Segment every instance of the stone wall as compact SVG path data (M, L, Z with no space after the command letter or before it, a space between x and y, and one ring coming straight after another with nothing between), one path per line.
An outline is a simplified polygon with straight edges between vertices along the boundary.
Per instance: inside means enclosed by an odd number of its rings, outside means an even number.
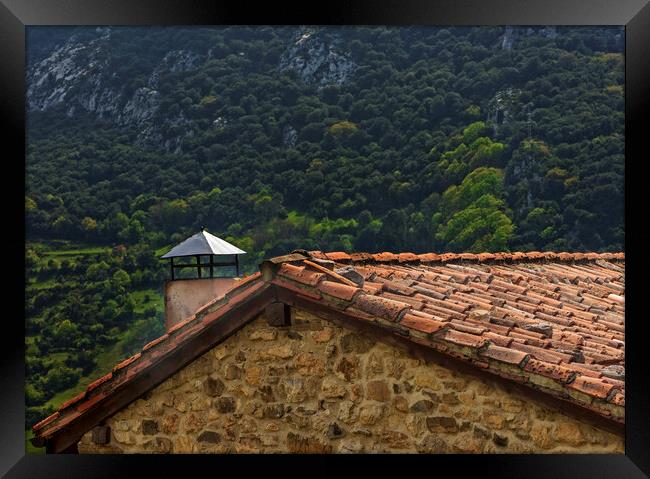
M340 327L302 311L295 311L292 327L270 328L263 315L105 422L110 428L110 444L100 446L93 443L90 431L79 442L79 453L246 453L250 452L335 453L379 453L383 452L470 453L555 453L559 452L624 453L623 438L538 404L512 391L507 392L498 381L461 373L432 362L426 363L397 347L378 342L376 338Z

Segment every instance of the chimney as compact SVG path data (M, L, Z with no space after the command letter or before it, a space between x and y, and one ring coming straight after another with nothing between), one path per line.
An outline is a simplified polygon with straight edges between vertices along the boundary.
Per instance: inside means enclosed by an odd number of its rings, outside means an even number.
M165 327L166 331L193 314L202 306L214 299L221 296L228 290L232 288L240 278L239 256L246 252L223 240L209 233L203 227L200 232L188 238L174 247L160 259L170 259L170 269L171 279L165 282L164 286L165 308Z

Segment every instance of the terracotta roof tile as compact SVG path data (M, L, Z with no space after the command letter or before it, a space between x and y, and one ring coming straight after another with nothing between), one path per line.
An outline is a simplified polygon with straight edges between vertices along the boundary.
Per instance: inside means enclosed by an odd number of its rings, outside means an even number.
M277 277L273 280L273 284L277 286L288 290L298 294L302 296L318 300L322 297L320 292L318 289L301 287L294 282L286 280L282 278Z
M414 309L418 310L422 310L425 304L423 301L416 298L412 298L407 296L400 295L387 292L383 292L380 297L382 297L406 303L410 305Z
M352 286L345 284L326 280L321 282L318 288L321 293L340 299L347 301L352 301L354 297L362 291L360 288Z
M446 329L436 335L436 339L443 339L448 342L463 346L474 348L480 348L488 344L487 340L481 336L462 332L451 329Z
M465 321L453 320L453 319L449 322L452 328L458 331L465 332L471 334L477 335L481 335L485 332L490 331L486 327L482 326L477 326L473 324L469 324Z
M595 378L599 378L603 377L602 373L596 370L588 368L583 364L578 364L574 362L565 365L573 371L575 371L581 375L590 377Z
M573 359L570 355L556 352L526 344L522 344L515 341L511 344L511 348L529 353L533 358L553 364L558 364L563 361L565 362L569 362Z
M383 290L384 287L382 283L375 282L365 281L363 287L364 291L365 291L371 294L380 294Z
M550 364L547 362L532 358L531 358L524 368L527 371L554 379L563 383L568 383L572 381L576 378L577 373L571 369L560 364Z
M397 258L400 263L409 262L415 262L419 261L419 256L412 253L406 252L404 253L399 253Z
M383 289L388 292L407 296L411 296L415 294L417 290L405 284L398 281L394 281L382 278L378 278L377 281L383 284Z
M356 253L352 252L354 253L350 253L350 261L355 262L364 262L372 259L372 255L368 253Z
M501 347L508 348L513 341L513 338L511 338L489 331L482 334L483 337L487 339L492 343L496 345ZM513 352L520 353L519 351L515 351ZM526 354L525 352L521 354Z
M348 261L351 260L351 256L348 254L344 252L331 252L325 254L326 258L327 259L332 260L338 262Z
M514 331L511 331L507 334L514 339L517 338L523 341L523 345L524 344L535 346L543 349L547 347L550 343L547 341L537 339Z
M618 389L624 389L625 385L625 381L621 380L614 379L603 375L602 380L607 383L613 385Z
M346 314L350 315L354 317L365 321L374 322L376 321L376 316L356 308L352 306L348 306L345 310Z
M303 266L295 266L284 262L277 273L278 275L296 282L309 286L316 286L319 282L325 278L325 274L308 269Z
M168 334L165 334L160 337L148 343L144 346L142 350L143 352L156 346L166 341L169 336Z
M426 313L431 314L435 316L438 316L447 320L456 319L461 319L464 317L463 314L453 310L438 307L427 303L422 310Z
M425 254L421 254L417 255L420 262L422 263L439 262L440 260L440 255L433 253L427 253Z
M89 393L98 387L102 384L111 379L112 379L113 372L111 371L93 382L87 387L86 392Z
M319 250L311 250L307 252L307 254L311 259L315 259L328 260L328 259L325 253Z
M568 387L594 397L601 399L606 399L610 392L614 389L613 385L605 383L602 379L583 376L578 376Z
M490 253L481 253L477 255L478 262L479 261L481 262L493 260L497 257L494 254Z
M613 404L621 406L625 406L625 395L624 391L622 391L618 390L610 399L607 400Z
M434 333L448 326L448 323L438 321L432 318L428 319L408 313L406 313L399 322L399 324L410 329L414 329L414 330L429 334Z
M398 255L388 252L382 252L384 253L379 253L372 255L373 262L374 261L383 263L384 262L388 262L397 261L398 259Z
M37 431L54 421L60 416L60 412L56 410L56 412L42 420L34 425L32 429L35 431Z
M122 361L115 366L114 367L112 371L114 374L120 370L126 367L130 364L137 360L141 357L141 353L139 352L132 356Z
M501 346L502 345L489 344L487 348L479 353L482 356L502 362L515 365L522 367L530 360L530 355L524 352L514 350Z
M412 308L409 304L389 299L368 294L361 294L356 296L353 302L354 306L355 307L367 313L395 322L405 310Z

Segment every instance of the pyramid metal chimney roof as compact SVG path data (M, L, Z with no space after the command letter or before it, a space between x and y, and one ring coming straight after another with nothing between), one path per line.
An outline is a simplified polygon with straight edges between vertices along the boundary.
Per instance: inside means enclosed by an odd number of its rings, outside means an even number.
M177 257L203 255L231 255L246 254L246 252L227 242L211 234L204 230L188 238L174 247L167 253L160 257L163 259Z

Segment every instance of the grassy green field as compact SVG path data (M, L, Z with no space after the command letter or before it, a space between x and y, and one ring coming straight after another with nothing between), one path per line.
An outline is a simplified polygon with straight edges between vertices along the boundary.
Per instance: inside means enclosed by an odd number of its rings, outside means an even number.
M54 250L51 250L44 252L44 255L51 256L77 256L95 254L101 254L110 251L110 248L100 247L89 247L87 248L81 248L65 250L58 251Z
M159 257L163 255L169 251L173 245L167 245L160 248L155 251L156 256Z

